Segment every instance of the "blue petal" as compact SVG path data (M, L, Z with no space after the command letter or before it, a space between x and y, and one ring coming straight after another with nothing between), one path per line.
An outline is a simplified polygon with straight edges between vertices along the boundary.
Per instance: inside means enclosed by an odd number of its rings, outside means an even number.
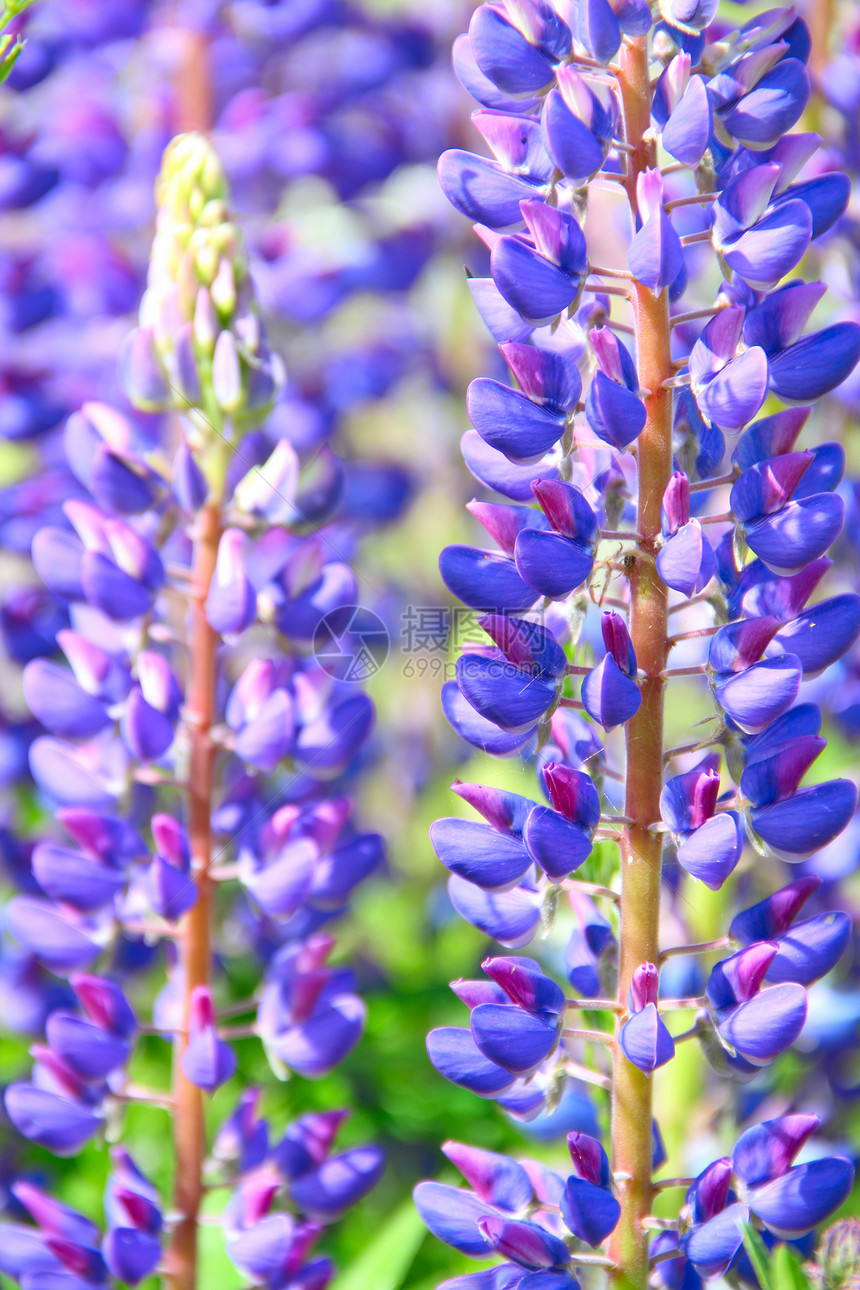
M33 715L53 734L63 738L89 738L111 724L105 704L84 690L69 669L43 659L35 659L26 665L22 678L24 696Z
M633 1014L622 1026L619 1035L619 1044L627 1060L647 1074L670 1061L675 1053L674 1042L654 1003L649 1003L641 1010Z
M480 1227L492 1247L505 1258L512 1259L525 1268L535 1270L562 1267L570 1261L570 1253L561 1239L547 1231L537 1223L512 1219L502 1216L492 1216L480 1222Z
M326 1160L315 1169L305 1172L290 1181L290 1195L301 1213L318 1222L329 1222L338 1217L375 1187L384 1172L385 1156L381 1149L373 1144L352 1148Z
M735 1203L694 1229L682 1244L684 1253L702 1277L708 1280L721 1276L728 1268L743 1241L743 1228L749 1217L749 1210L742 1203Z
M800 201L789 201L774 208L752 227L739 234L724 246L722 254L727 265L750 285L760 290L771 288L800 261L809 245L812 231L812 217L808 206Z
M430 840L439 859L450 871L488 891L504 891L516 886L533 864L521 838L499 832L487 824L451 817L436 820L430 827Z
M524 321L516 311L502 296L491 278L470 277L467 282L476 308L491 335L499 343L511 341L519 343L527 341L532 334L533 329L530 323Z
M712 816L682 842L677 851L677 861L691 876L700 880L712 890L719 890L727 878L734 870L742 854L745 839L742 825L738 816L731 812L724 812Z
M509 1213L515 1213L526 1208L534 1198L534 1188L526 1170L508 1156L450 1141L443 1144L442 1151L456 1166L481 1199Z
M627 256L628 268L641 283L657 294L674 282L684 266L683 253L678 235L664 209L661 205L653 212L634 236L629 246Z
M514 1081L509 1073L483 1055L477 1047L469 1028L443 1027L429 1031L426 1044L431 1063L444 1078L483 1097L492 1097L510 1088Z
M64 902L83 912L94 911L109 903L125 886L127 879L122 869L114 868L86 853L47 842L36 845L32 854L33 873L41 888L52 900Z
M767 972L766 980L771 983L794 982L804 986L809 986L830 972L843 956L851 940L852 926L849 916L841 911L832 911L796 923L776 941L780 949Z
M522 393L489 378L478 378L470 384L467 395L469 416L476 430L489 445L516 461L532 460L543 455L561 438L565 428L565 416L531 400Z
M815 735L805 735L777 745L769 754L763 755L748 763L741 775L740 782L741 792L754 806L759 807L787 798L795 793L804 775L826 746L826 739Z
M717 703L745 732L757 732L788 710L797 696L802 676L801 662L792 655L786 654L764 660L715 684L714 693Z
M846 456L844 447L838 443L832 442L817 445L811 449L812 460L792 495L792 500L800 500L805 497L818 493L833 491L837 489L845 473Z
M788 1239L793 1239L808 1232L839 1207L851 1192L855 1171L849 1161L840 1157L829 1157L796 1166L780 1177L752 1191L749 1202L752 1212L776 1235Z
M462 1275L447 1279L438 1285L437 1290L519 1290L523 1283L522 1268L515 1265L506 1263L481 1271ZM538 1276L545 1275L539 1272Z
M523 176L509 173L496 161L457 149L443 152L438 164L439 182L447 198L455 208L470 219L494 229L510 228L521 225L522 219L519 202L539 195L540 186Z
M806 337L773 358L770 365L771 388L783 400L798 403L811 402L841 384L855 367L860 356L860 327L852 322L841 322Z
M807 1010L807 995L802 986L791 983L769 986L741 1004L719 1025L720 1036L746 1060L757 1067L766 1065L792 1045L802 1032Z
M853 594L844 594L819 603L801 613L778 632L774 640L784 649L800 658L805 678L816 676L842 657L855 642L860 634L860 597Z
M581 42L596 60L604 64L609 63L621 44L621 30L615 13L607 0L580 0L578 11L578 35Z
M475 654L463 654L456 664L457 683L462 694L479 714L503 729L514 732L525 732L531 729L539 718L544 715L556 698L556 684L527 673L503 660L488 658Z
M7 904L5 910L5 925L14 937L55 973L62 975L87 967L99 955L101 947L89 938L86 932L47 900L26 896L15 896Z
M520 238L512 235L503 235L497 242L491 254L491 272L494 281L504 299L525 319L535 324L550 322L571 305L578 297L585 273L570 274L546 258Z
M35 569L42 581L61 598L73 601L85 598L81 583L81 564L84 548L79 538L74 534L62 529L49 526L36 531L32 544L32 557Z
M498 10L482 4L474 11L469 27L469 36L475 60L479 68L491 82L507 93L519 95L540 90L553 79L553 65L545 55L525 38Z
M541 1014L531 1013L517 1006L487 1003L478 1005L471 1013L472 1034L479 1049L492 1062L515 1075L526 1076L536 1069L556 1048L559 1040L559 1025L556 1018L548 1019Z
M661 141L666 151L678 160L688 165L697 166L709 144L712 131L712 111L704 80L701 76L696 75L691 77L684 95L671 114L662 131Z
M482 963L483 970L504 993L511 1003L532 1013L539 1013L546 1017L550 1014L560 1015L564 1010L565 996L558 984L545 974L537 960L523 956L491 956Z
M441 700L444 713L455 732L469 744L493 756L503 757L514 755L526 745L534 733L534 727L524 732L513 733L505 731L475 711L461 693L455 681L451 681L442 686Z
M161 1258L162 1253L159 1239L155 1236L131 1227L111 1228L106 1234L102 1246L102 1252L109 1271L119 1280L126 1284L134 1286L153 1273Z
M555 598L565 596L585 582L593 570L593 550L558 533L525 528L517 537L515 547L516 568L524 581L532 591Z
M552 89L546 98L542 118L542 126L546 148L558 168L575 183L581 184L599 170L604 160L604 148L587 125L568 108L558 89Z
M713 550L698 520L692 519L667 540L657 554L657 570L665 584L689 597L704 589L712 579L717 568Z
M147 612L153 602L153 595L142 583L129 576L112 561L97 551L89 550L84 552L81 562L81 584L87 601L113 621L125 623Z
M857 804L857 789L851 781L838 779L801 790L791 798L759 809L753 809L750 816L753 827L762 839L779 854L790 859L801 859L831 842L845 827L853 815Z
M822 555L841 533L845 512L845 503L835 493L817 493L798 502L790 502L779 511L744 526L744 533L750 548L775 573L784 574L795 573L810 561Z
M636 394L614 381L598 370L591 381L586 398L586 418L591 429L600 439L616 448L624 448L636 439L644 428L646 420L645 406Z
M500 89L485 74L477 64L471 40L468 34L463 33L454 40L452 51L452 59L455 72L462 85L478 102L491 109L520 113L535 105L535 100L528 97L512 96Z
M787 931L805 903L821 884L821 880L816 876L809 875L798 879L737 914L730 924L729 934L740 946L748 946L758 940L773 940Z
M440 573L447 588L462 602L472 608L484 611L519 611L529 609L538 598L536 589L523 581L514 562L507 556L494 552L461 545L444 547L439 560Z
M741 143L754 148L767 148L780 140L800 118L810 95L809 77L803 63L799 59L788 58L782 60L759 80L753 89L728 111L720 114L727 131Z
M456 875L452 875L448 884L449 897L457 912L479 930L509 948L520 948L532 940L540 921L540 895L520 885L506 892L488 892Z
M696 390L696 401L703 415L710 421L727 430L740 430L753 418L761 407L767 394L768 372L768 361L764 351L757 347L752 347L731 361L719 371L703 386Z
M808 283L798 280L767 294L759 304L748 310L744 320L743 337L748 346L759 345L771 359L799 339L812 312L827 290L822 282ZM786 412L765 419L752 429L765 433L775 430L786 417ZM757 460L789 450L792 444L783 442L759 454ZM742 468L753 463L738 461Z
M740 1136L732 1153L732 1167L736 1177L749 1187L757 1186L787 1172L799 1151L821 1122L820 1117L813 1114L790 1114L753 1125Z
M6 1112L16 1129L25 1137L61 1157L73 1156L96 1134L101 1122L99 1114L92 1108L27 1083L12 1083L7 1089L5 1095Z
M572 1176L568 1179L561 1201L561 1214L564 1222L571 1232L592 1247L600 1246L616 1227L620 1216L620 1205L610 1191L585 1179Z
M532 482L537 479L556 479L558 475L557 457L551 454L532 464L515 464L485 442L475 430L468 430L461 438L461 451L468 469L479 482L515 501L533 501Z
M470 1191L434 1182L420 1182L413 1191L415 1204L422 1219L434 1236L471 1257L486 1258L490 1253L489 1247L478 1226L478 1219L497 1216L498 1210L482 1201Z
M641 706L641 694L636 683L620 669L611 654L607 654L598 666L584 678L581 689L582 701L589 715L606 729L611 729L628 722Z
M48 1018L46 1025L46 1037L51 1050L68 1064L78 1077L87 1081L100 1081L126 1061L130 1053L130 1044L87 1019L56 1009Z
M814 240L830 229L845 211L850 197L851 185L848 176L840 172L829 172L806 182L792 185L786 190L785 198L803 200L809 208L812 218L812 239Z
M568 820L557 811L543 806L536 806L528 817L523 836L530 855L540 866L550 879L557 882L577 869L588 857L592 848L591 833L580 826Z

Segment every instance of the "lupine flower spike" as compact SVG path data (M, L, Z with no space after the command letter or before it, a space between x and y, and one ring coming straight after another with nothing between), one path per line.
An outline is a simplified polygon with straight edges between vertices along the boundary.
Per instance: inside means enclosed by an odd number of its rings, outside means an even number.
M852 819L858 795L848 780L802 781L823 748L820 713L799 691L850 649L860 630L860 599L845 590L809 605L843 525L842 449L797 444L815 402L846 379L860 356L860 328L851 320L808 334L806 324L825 289L798 277L802 260L845 211L850 186L816 167L817 136L794 131L809 100L809 32L793 9L774 9L733 31L715 1L647 4L578 0L554 9L535 0L485 0L455 47L455 70L480 107L473 118L495 159L447 152L438 166L443 190L489 248L489 277L470 281L473 297L514 378L472 381L463 451L471 473L498 496L468 506L499 549L446 548L439 564L449 589L476 610L493 644L469 648L442 697L446 716L460 736L491 754L534 761L547 806L508 789L454 785L487 821L441 820L430 831L459 913L519 956L485 960L488 979L453 983L471 1024L431 1031L427 1049L440 1074L524 1119L545 1116L574 1079L611 1094L609 1147L571 1133L574 1176L547 1186L545 1172L498 1156L471 1174L467 1147L455 1158L475 1192L421 1183L415 1199L431 1231L472 1257L501 1256L496 1268L443 1283L447 1289L563 1290L589 1262L605 1267L612 1286L689 1288L728 1273L739 1285L758 1285L743 1240L750 1221L773 1247L805 1236L842 1203L852 1184L853 1166L819 1139L795 1165L793 1160L821 1122L800 1112L749 1125L726 1155L698 1173L675 1220L652 1214L660 1137L652 1118L653 1090L683 1041L698 1039L713 1071L739 1084L758 1077L802 1036L810 989L839 963L851 936L848 916L829 909L815 859ZM699 882L733 902L741 871L745 907L703 942L664 943L669 925L683 933ZM664 739L664 690L698 686L706 718L674 749ZM619 846L614 877L601 841L601 882L594 882L594 842L611 837ZM766 866L801 862L803 875L787 885ZM552 929L552 953L541 966L538 931ZM576 1024L580 1011L602 1019L594 1030ZM585 615L591 601L604 607L598 624ZM573 998L555 980L564 963Z

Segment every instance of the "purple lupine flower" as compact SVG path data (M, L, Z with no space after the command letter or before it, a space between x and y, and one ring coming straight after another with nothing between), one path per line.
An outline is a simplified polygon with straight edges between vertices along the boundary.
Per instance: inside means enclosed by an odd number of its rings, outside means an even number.
M720 792L719 755L709 754L692 770L666 780L661 795L661 816L678 841L676 857L683 869L717 891L735 868L743 851L744 833L741 818L738 813L731 811L716 812Z
M161 420L113 410L80 382L71 398L91 398L65 428L69 470L47 492L33 557L58 600L49 639L31 630L21 660L41 662L28 676L27 694L49 733L32 744L34 776L73 840L63 846L48 835L34 848L33 874L6 918L9 932L70 981L46 1009L46 1042L32 1044L33 1073L7 1089L7 1111L17 1130L60 1155L74 1154L139 1095L122 1070L136 1040L137 1024L120 984L126 972L144 970L156 952L151 943L164 936L169 981L152 1019L157 1030L189 1032L178 1076L211 1090L228 1076L236 1060L217 1032L208 983L189 993L184 962L177 961L171 928L196 902L201 861L198 834L168 787L169 815L161 786L188 781L188 751L202 719L222 743L209 810L216 832L244 784L256 834L265 836L283 780L264 782L292 754L302 805L293 840L315 854L311 879L287 924L255 934L254 947L270 958L274 945L309 954L289 999L294 1065L316 1074L354 1045L361 1031L364 1009L342 973L323 968L313 930L347 905L352 888L381 861L381 840L349 825L350 806L325 786L352 762L373 724L367 697L335 683L307 659L321 612L355 599L355 581L344 562L319 557L325 540L304 526L326 526L341 501L344 471L326 445L319 454L320 469L300 469L296 449L274 429L249 448L254 474L232 467L214 483L205 423L228 408L233 438L263 418L274 398L281 370L267 347L223 199L223 178L208 145L187 138L171 152L161 183L170 187L172 163L197 185L186 236L209 198L215 201L179 301L164 254L181 221L179 207L159 222L159 244L138 331L122 357L130 393L148 405L184 407L183 434L173 471L174 496L163 487L170 449ZM9 1269L26 1284L103 1286L111 1274L132 1285L152 1274L160 1262L161 1200L128 1158L116 1157L106 1200L108 1233L25 1235ZM209 718L201 715L195 696L194 656L184 652L185 613L175 611L188 590L201 511L224 506L219 523L224 549L209 609L228 638L264 617L277 664L269 694L244 694L233 726L223 706L238 675L230 642L218 642ZM293 1177L305 1209L331 1221L374 1186L382 1170L379 1150L364 1146L310 1162ZM297 1240L271 1272L271 1285L323 1287L334 1273L331 1264ZM95 975L91 965L104 952L118 980ZM331 1017L340 1009L346 1033L333 1045ZM71 668L51 659L55 631ZM325 1055L308 1056L317 1023ZM215 263L205 260L215 236L220 239ZM48 626L35 601L28 617ZM372 505L360 521L365 528L377 518ZM273 692L267 724L259 715ZM262 496L263 483L284 497Z
M161 1257L162 1218L158 1192L140 1171L125 1148L114 1148L111 1153L112 1172L109 1178L105 1198L105 1211L108 1227L101 1246L107 1269L118 1278L134 1286L153 1273Z
M768 966L765 979L773 983L791 981L807 986L829 973L844 953L851 938L851 923L848 915L840 911L827 911L796 922L797 915L803 905L822 883L819 878L811 876L799 879L735 916L728 931L737 943L746 946L760 940L777 945L777 954Z
M587 774L553 762L544 764L542 775L553 807L536 806L529 814L523 829L523 840L528 853L551 879L563 878L576 869L590 854L595 830L600 816L600 802L592 781Z
M793 1043L799 1036L806 1018L807 998L803 987L792 982L770 985L765 984L768 969L777 955L779 947L771 941L757 941L714 966L709 979L706 994L720 1039L744 1062L752 1066L765 1066Z
M478 1003L471 1011L471 1032L478 1049L490 1061L517 1076L529 1076L555 1049L559 1040L564 1004L563 993L556 983L544 975L535 960L512 957L486 960L482 966L499 990L489 1001Z
M673 1039L658 1012L659 972L654 964L644 963L634 971L628 995L628 1010L631 1015L624 1023L619 1033L619 1044L627 1060L648 1073L670 1061L675 1052Z
M258 1030L271 1059L306 1076L320 1076L342 1061L357 1043L363 1027L365 1009L361 999L354 993L352 973L348 970L326 967L325 961L333 946L333 939L318 933L305 942L284 946L270 963L258 1011Z
M766 396L768 379L768 365L766 353L758 346L753 346L736 355L743 327L744 311L740 306L730 305L722 310L707 324L692 349L689 362L692 388L699 410L705 418L728 430L740 430L752 419L761 407Z
M532 729L536 723L557 701L559 680L566 666L564 654L553 635L545 627L522 620L489 614L478 621L494 642L496 648L484 648L464 653L457 662L457 684L464 699L481 716L506 730L521 733Z
M205 986L198 986L192 991L188 1039L188 1044L182 1057L182 1069L187 1078L194 1084L211 1094L231 1077L235 1069L236 1059L231 1049L217 1035L210 991Z
M684 472L676 471L671 478L663 499L663 533L665 541L657 556L657 569L667 586L688 596L699 593L709 584L716 571L716 562L712 548L699 521L690 517L689 480Z
M629 634L620 615L612 611L602 616L601 627L607 651L602 661L584 680L582 686L582 700L588 714L607 730L628 722L640 708L641 696L636 682L637 664Z
M492 608L496 644L501 614L562 624L569 676L583 678L578 699L565 688L533 690L534 665L513 680L486 647L467 660L478 681L447 686L442 701L451 724L469 743L496 756L535 755L545 779L564 758L577 801L524 811L522 795L505 790L505 811L488 810L486 826L452 820L433 827L435 849L456 873L449 881L454 906L486 933L517 949L535 935L540 895L545 923L562 922L569 981L586 999L613 998L619 1050L648 1073L669 1059L674 1046L657 1003L659 942L644 956L638 947L659 906L660 836L669 832L667 856L716 891L729 882L750 836L760 852L800 860L839 834L856 807L853 789L839 781L800 787L822 744L808 705L795 706L801 684L850 650L858 629L858 605L843 587L821 603L810 603L842 525L844 455L837 444L795 449L810 408L787 406L751 424L770 395L787 404L810 403L844 380L858 359L860 330L846 322L805 335L821 287L783 280L844 212L849 185L809 167L818 140L789 132L809 98L810 33L791 10L751 19L735 36L717 18L717 0L662 3L654 39L633 45L651 26L644 6L581 0L562 44L544 6L484 4L455 50L455 67L467 89L494 114L493 138L518 138L522 151L475 164L476 188L490 215L478 232L490 250L491 279L472 280L472 295L495 340L574 356L583 374L584 399L541 438L531 389L499 394L480 377L469 401L474 426L461 445L472 475L516 505L477 501L469 506L501 547L501 554L457 550L442 557L447 584L470 606ZM692 1029L722 1072L747 1080L798 1039L807 1011L805 988L839 959L848 924L825 911L796 923L799 901L766 898L729 930L736 952L713 968L702 1000L700 971L675 959L725 944L676 946L663 964L664 981L691 981L681 1005L696 1013ZM472 1027L431 1032L430 1059L449 1080L506 1104L516 1075L538 1086L558 1057L529 1011L503 1031L512 1003L484 983L461 982L454 988L472 1012ZM734 1266L742 1279L753 1276L742 1259L743 1222L756 1212L727 1159L716 1163L692 1188L678 1234L661 1232L652 1246L656 1284L690 1289ZM664 683L704 674L719 721L667 755L692 758L665 774L657 731ZM515 1219L483 1217L441 1196L428 1226L477 1256ZM622 904L617 914L624 985L615 979L614 869L593 859L602 881L578 881L576 861L596 835L609 836L620 802ZM725 279L712 308L678 304L714 257ZM545 501L582 492L602 532L583 533L568 505L567 532ZM500 1237L495 1246L507 1260L488 1272L445 1285L526 1286ZM607 731L607 752L564 727L576 706ZM604 605L604 653L593 666L594 628L583 621L589 600ZM461 153L443 185L461 211L469 158ZM637 111L650 93L650 127L675 162L661 169ZM621 185L631 210L619 257L617 211L603 195ZM616 1151L623 1160L635 1128L617 1099ZM481 403L492 396L511 405L510 422L494 424ZM615 726L625 728L629 776L624 792L611 781L625 778ZM683 891L659 912L684 929ZM522 415L530 428L531 460L513 441ZM565 887L574 915L573 930L548 883ZM596 317L586 303L603 279L612 283ZM609 1254L625 1276L629 1249L610 1239ZM635 113L628 87L635 59L642 79ZM482 1008L499 1024L499 1044L480 1027ZM600 1033L570 1029L563 1044L594 1041ZM469 872L471 830L482 843L481 861ZM629 1222L649 1222L627 1196ZM547 1286L565 1284L561 1269L545 1272ZM741 436L727 464L725 432ZM649 904L629 905L653 881ZM540 607L528 587L557 603ZM543 152L557 167L548 183ZM571 337L574 317L588 337Z
M583 1133L573 1132L568 1135L568 1147L575 1172L568 1178L561 1202L561 1213L566 1226L577 1236L593 1247L599 1246L614 1229L620 1216L620 1207L611 1190L611 1176L608 1158L602 1144Z
M842 1157L824 1157L794 1166L792 1160L821 1121L815 1115L789 1115L753 1126L738 1138L732 1156L715 1162L700 1174L688 1192L682 1216L681 1250L705 1280L723 1274L731 1265L742 1245L744 1224L751 1215L770 1232L785 1238L803 1235L840 1205L853 1183L853 1167ZM732 1201L732 1180L743 1199Z

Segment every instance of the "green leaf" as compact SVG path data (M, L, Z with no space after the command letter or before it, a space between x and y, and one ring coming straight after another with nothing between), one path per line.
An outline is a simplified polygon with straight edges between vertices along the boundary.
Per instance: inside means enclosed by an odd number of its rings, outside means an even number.
M0 28L5 26L30 6L33 0L5 0L2 15L0 15Z
M376 1237L366 1244L361 1252L334 1282L330 1290L399 1290L426 1235L426 1230L410 1196L385 1224Z
M744 1227L744 1246L754 1270L763 1290L777 1290L773 1283L770 1275L769 1258L767 1250L760 1235L748 1222ZM778 1290L786 1290L780 1284Z
M4 83L10 74L26 42L20 39L16 39L11 49L7 52L9 38L4 38L3 43L3 47L0 51L0 86Z
M796 1250L785 1244L781 1244L775 1249L772 1260L773 1281L778 1290L810 1290L810 1284L803 1270L801 1260Z

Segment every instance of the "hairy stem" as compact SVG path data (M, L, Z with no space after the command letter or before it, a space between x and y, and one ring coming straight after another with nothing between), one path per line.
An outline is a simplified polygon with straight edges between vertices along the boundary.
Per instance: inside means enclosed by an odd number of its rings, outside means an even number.
M664 385L672 374L668 291L657 296L636 282L632 285L639 386L652 392L646 403L647 423L638 440L638 500L637 529L641 535L630 579L631 632L641 674L642 706L626 728L627 768L625 814L633 821L623 829L620 959L618 1003L624 1005L633 970L645 961L657 962L662 838L650 829L658 822L663 760L663 675L667 657L667 590L657 573L655 560L661 525L661 500L672 471L672 394ZM612 1117L612 1169L623 1178L620 1188L621 1217L609 1243L609 1255L617 1270L611 1274L614 1285L629 1290L646 1290L649 1238L642 1221L652 1212L652 1080L625 1059L619 1048L614 1071ZM635 148L627 158L627 188L631 206L635 210L637 175L656 164L656 145L647 139L651 98L647 38L623 41L619 75L626 138Z
M202 1091L184 1077L180 1063L187 1044L191 992L195 987L210 984L211 950L210 941L212 882L209 873L212 855L211 819L215 747L209 734L215 718L216 655L219 638L207 621L205 604L215 567L221 527L219 506L214 502L200 510L195 534L190 611L190 647L188 697L190 750L188 784L188 829L197 901L183 920L179 942L179 966L184 992L182 1023L174 1043L173 1128L175 1160L175 1205L180 1217L175 1229L170 1251L170 1284L173 1290L196 1290L198 1214L202 1195L202 1168L205 1151L205 1129Z

